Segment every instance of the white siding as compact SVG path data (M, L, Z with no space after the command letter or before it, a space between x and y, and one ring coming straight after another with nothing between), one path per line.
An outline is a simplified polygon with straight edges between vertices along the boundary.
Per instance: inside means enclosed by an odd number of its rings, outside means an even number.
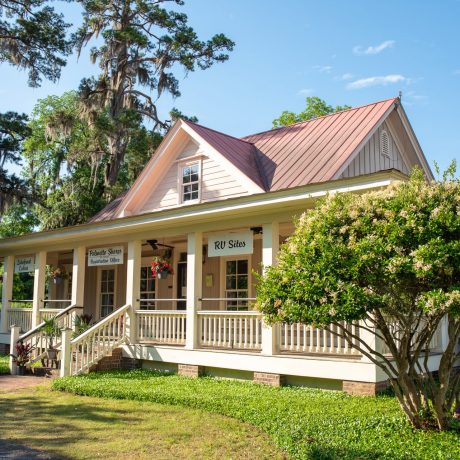
M202 201L209 201L244 195L248 194L248 190L238 181L220 164L209 158L203 158L202 173Z
M199 148L197 144L191 140L186 144L186 145L181 152L177 157L177 159L185 159L196 154L197 154Z
M352 177L390 169L395 169L407 174L410 172L394 140L386 123L384 122L342 174L342 178ZM391 158L381 154L380 144L381 134L384 129L388 133Z
M201 202L216 200L239 196L248 194L248 190L227 171L224 166L209 158L202 156ZM178 184L178 174L179 168L177 162L172 164L160 184L153 191L142 207L141 212L150 212L155 210L167 208L179 205ZM186 148L179 156L180 159L185 158L196 153L196 152L189 143ZM184 155L185 150L189 154Z

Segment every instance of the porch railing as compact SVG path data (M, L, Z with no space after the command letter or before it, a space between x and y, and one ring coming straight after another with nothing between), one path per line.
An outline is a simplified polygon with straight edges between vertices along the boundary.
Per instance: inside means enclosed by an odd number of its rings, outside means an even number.
M8 329L14 325L19 326L22 333L29 331L32 327L32 308L9 308L7 311L7 321Z
M137 324L138 341L142 342L147 342L162 343L178 345L184 345L186 338L186 312L174 310L136 310Z
M71 375L75 375L89 370L92 365L96 364L104 357L110 354L116 348L127 341L127 332L126 330L128 310L132 307L129 305L125 305L106 317L79 336L74 339L70 342L70 363L63 363L62 366L69 366Z
M262 317L259 312L244 311L246 312L230 311L207 311L203 310L197 312L199 328L199 345L205 347L232 349L243 349L260 351L262 346Z
M45 323L41 322L39 325L19 337L18 341L22 342L26 345L30 345L33 350L31 362L36 362L45 355L47 349L52 346L54 349L58 349L61 344L61 338L59 334L55 338L55 342L51 344L51 339L42 330ZM83 310L83 307L72 305L67 308L58 312L55 317L58 328L72 327L74 319L76 314L80 314Z
M298 323L292 324L282 324L280 330L280 351L285 352L291 352L328 354L351 355L359 355L359 352L350 346L348 342L343 338L323 329ZM343 326L347 328L356 335L359 336L359 332L358 327L352 324L343 323ZM331 326L334 331L339 332L337 326Z

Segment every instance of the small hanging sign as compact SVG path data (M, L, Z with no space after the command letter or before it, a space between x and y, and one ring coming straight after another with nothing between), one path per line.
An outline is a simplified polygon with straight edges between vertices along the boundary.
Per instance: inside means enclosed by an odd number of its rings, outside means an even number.
M27 257L20 257L15 259L15 270L14 268L15 273L26 273L33 272L35 268L35 259L32 255Z
M253 254L253 235L251 231L244 231L246 232L231 233L210 235L208 238L208 256L210 257L234 255L247 254Z
M116 247L111 247L91 249L88 250L88 266L114 265L115 264L123 264L123 256L124 252L122 246L114 246Z

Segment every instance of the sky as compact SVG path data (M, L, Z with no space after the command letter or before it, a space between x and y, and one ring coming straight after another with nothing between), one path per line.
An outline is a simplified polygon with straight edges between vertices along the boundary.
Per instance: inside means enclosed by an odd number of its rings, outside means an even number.
M197 116L201 124L238 137L269 129L273 120L284 110L298 112L305 108L305 96L319 96L331 105L357 106L396 96L402 91L402 102L430 165L436 160L444 170L453 158L460 160L460 5L460 1L396 0L377 1L369 0L188 0L181 9L188 14L190 24L203 40L217 33L223 33L237 43L228 61L205 71L197 71L186 75L179 73L181 97L175 100L162 96L159 102L160 114L165 118L173 105L186 114ZM30 114L38 99L77 88L81 79L97 72L97 66L90 64L87 51L78 59L72 55L58 83L44 82L39 89L28 88L26 74L4 63L0 64L0 111L13 110ZM81 13L76 5L65 3L61 7L68 21L78 25Z

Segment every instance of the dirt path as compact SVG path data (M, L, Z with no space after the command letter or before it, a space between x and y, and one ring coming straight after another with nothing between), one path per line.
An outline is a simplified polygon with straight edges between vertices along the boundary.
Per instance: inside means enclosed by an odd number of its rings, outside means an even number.
M28 388L46 384L49 384L51 380L50 378L30 376L4 375L0 375L0 393L5 392L13 392L18 389Z

